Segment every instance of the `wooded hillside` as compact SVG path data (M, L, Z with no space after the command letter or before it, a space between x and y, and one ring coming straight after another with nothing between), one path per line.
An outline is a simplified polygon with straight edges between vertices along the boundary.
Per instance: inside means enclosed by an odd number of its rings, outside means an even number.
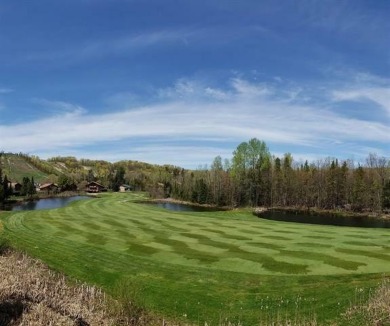
M168 165L163 166L134 161L122 161L114 163L100 160L77 159L73 157L55 157L44 161L37 157L23 154L4 154L1 160L2 176L8 174L8 179L20 179L27 173L33 174L35 180L54 182L65 188L70 184L77 184L81 190L87 182L96 181L117 192L121 184L129 184L133 190L148 191L153 198L170 197L196 203L235 207L239 206L296 207L327 209L343 209L355 211L381 211L390 209L390 159L369 153L364 163L332 158L321 159L314 162L296 162L291 154L287 153L282 157L273 156L264 142L255 138L238 145L231 159L223 159L218 155L209 166L195 170L190 170Z

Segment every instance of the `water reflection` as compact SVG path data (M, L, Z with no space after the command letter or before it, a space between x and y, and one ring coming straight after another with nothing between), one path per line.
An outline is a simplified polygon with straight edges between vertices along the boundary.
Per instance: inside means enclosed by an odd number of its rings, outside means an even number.
M212 207L196 206L184 204L168 202L142 202L144 203L152 205L173 211L194 212L200 212L215 211L219 211L224 210L218 208Z
M36 200L38 201L24 202L23 203L10 207L10 209L8 210L14 211L18 211L39 210L43 210L50 209L59 208L63 207L76 200L91 198L87 196L73 196L71 197L51 198Z
M352 216L346 217L329 214L324 215L316 214L305 214L301 212L293 213L295 212L290 212L274 210L270 210L256 215L262 218L277 221L281 221L290 222L323 225L344 226L353 227L376 228L390 228L390 220L376 218L357 216Z

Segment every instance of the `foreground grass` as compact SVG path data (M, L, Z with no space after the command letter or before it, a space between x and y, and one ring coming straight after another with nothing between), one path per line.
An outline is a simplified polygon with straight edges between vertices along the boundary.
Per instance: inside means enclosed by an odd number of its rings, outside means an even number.
M378 287L375 291L365 294L359 289L356 290L355 304L352 305L343 316L343 320L344 324L359 326L372 325L390 325L390 283L389 279L384 279L380 287Z
M106 295L98 288L84 284L73 284L63 276L53 272L40 262L17 252L6 249L1 251L0 256L0 325L100 325L105 326L118 325L157 325L157 319L150 318L143 310L138 310L136 314L129 314L125 317L123 306L120 301L115 301Z
M4 235L15 246L41 258L51 266L79 279L99 285L112 293L122 281L134 284L145 307L176 319L189 320L196 323L221 324L224 320L250 325L279 320L303 321L317 320L319 324L337 320L350 306L358 288L368 292L382 282L383 274L390 271L390 247L389 230L330 227L277 222L259 219L244 211L188 213L173 212L135 203L143 194L107 194L101 198L73 203L67 207L59 210L12 213L3 214Z

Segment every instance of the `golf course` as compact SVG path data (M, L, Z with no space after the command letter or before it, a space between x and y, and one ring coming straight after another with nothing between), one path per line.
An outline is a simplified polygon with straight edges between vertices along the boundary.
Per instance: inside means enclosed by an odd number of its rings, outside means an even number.
M125 285L136 297L140 304L159 314L201 325L215 325L227 321L237 324L252 325L274 320L315 320L321 323L337 320L355 301L367 299L372 291L390 272L390 229L360 228L314 225L272 221L259 218L253 215L251 209L205 212L175 212L139 202L147 198L144 193L106 193L98 197L74 202L63 208L48 210L5 212L0 213L0 237L6 238L12 246L42 260L54 269L60 271L73 278L98 285L114 295L118 286Z

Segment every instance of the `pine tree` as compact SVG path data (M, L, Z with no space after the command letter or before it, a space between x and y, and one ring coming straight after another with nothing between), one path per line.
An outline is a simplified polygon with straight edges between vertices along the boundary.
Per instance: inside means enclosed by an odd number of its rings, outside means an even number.
M4 203L5 198L3 186L2 176L2 172L0 168L0 203Z
M6 175L4 176L3 185L3 193L4 199L6 199L12 195L12 188L10 187L10 183Z
M390 209L390 180L388 180L385 184L383 188L382 197L382 208L385 209Z

